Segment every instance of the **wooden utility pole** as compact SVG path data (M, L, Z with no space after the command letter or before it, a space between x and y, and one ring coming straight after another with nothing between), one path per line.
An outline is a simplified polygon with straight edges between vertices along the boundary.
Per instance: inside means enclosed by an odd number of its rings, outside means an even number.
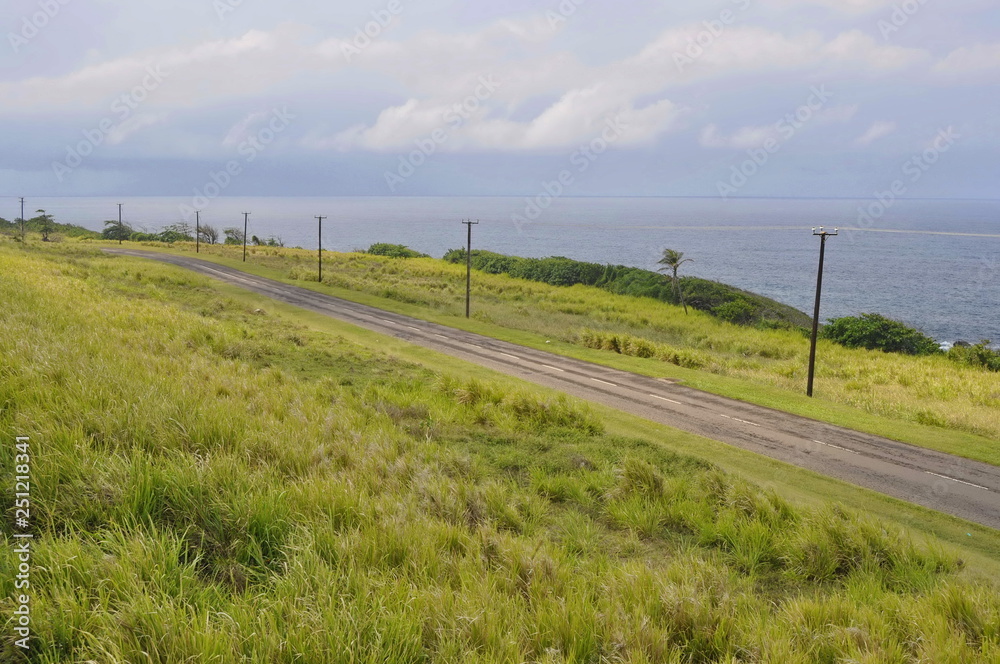
M812 397L814 381L816 350L818 333L820 310L821 293L823 277L826 238L839 235L839 228L832 232L825 231L823 227L819 227L819 229L813 228L813 235L821 238L819 262L814 313L808 371L807 396Z
M322 222L327 216L317 216L315 217L318 221L318 282L322 284Z
M248 220L250 212L244 212L244 224L243 247L243 262L246 262L247 246Z
M471 219L460 223L467 225L468 232L467 241L467 278L466 301L466 318L470 318L471 304L471 252L472 226L479 224L479 221L471 221Z

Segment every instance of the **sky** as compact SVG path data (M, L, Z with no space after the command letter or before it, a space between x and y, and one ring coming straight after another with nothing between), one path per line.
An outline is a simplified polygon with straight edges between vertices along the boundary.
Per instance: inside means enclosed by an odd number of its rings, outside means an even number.
M502 3L396 0L315 1L295 0L5 0L0 12L0 196L29 196L384 196L473 195L871 197L1000 198L1000 4L993 0L749 0L687 1L512 0Z

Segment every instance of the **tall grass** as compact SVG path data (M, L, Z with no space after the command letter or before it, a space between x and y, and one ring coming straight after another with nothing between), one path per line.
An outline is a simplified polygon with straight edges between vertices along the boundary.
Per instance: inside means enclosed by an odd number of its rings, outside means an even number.
M37 538L32 581L35 662L637 662L996 661L1000 654L1000 599L995 586L966 582L960 560L933 545L917 545L895 527L830 507L806 510L697 460L672 454L660 441L611 437L586 406L441 374L317 332L224 297L206 279L168 266L65 248L28 251L0 245L0 376L0 426L6 437L29 434L35 449L33 495ZM9 545L0 552L0 611L10 616L15 558ZM12 447L0 448L4 505L12 505ZM4 661L19 661L7 626L1 651Z
M806 381L808 339L794 330L755 329L726 323L698 311L685 315L682 308L646 298L612 295L594 286L557 287L499 275L479 274L472 280L475 318L515 330L525 330L570 343L700 370L798 394ZM958 430L1000 440L1000 391L995 374L977 367L959 365L943 356L913 357L845 347L820 339L817 369L817 399L856 408L878 417ZM323 283L426 308L439 315L464 317L465 267L430 258L397 259L354 253L328 253ZM252 256L253 262L279 271L291 279L316 281L315 255L304 250L260 248ZM234 249L219 246L206 249L215 255L234 257Z

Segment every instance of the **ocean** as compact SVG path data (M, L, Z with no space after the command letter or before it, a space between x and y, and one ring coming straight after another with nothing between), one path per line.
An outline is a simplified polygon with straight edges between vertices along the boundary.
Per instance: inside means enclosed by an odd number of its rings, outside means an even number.
M812 227L849 228L827 242L821 319L874 311L907 322L940 341L1000 339L1000 200L898 200L885 205L875 200L809 199L607 198L565 197L541 201L546 208L529 208L529 199L512 197L431 197L309 198L221 197L199 202L202 222L219 228L243 226L243 212L250 212L249 233L260 237L279 236L286 245L317 248L315 215L324 215L323 242L326 249L343 251L364 248L375 242L401 243L439 258L449 248L465 247L465 218L479 221L473 232L473 247L529 257L558 256L654 269L664 247L679 250L695 262L684 264L682 274L717 280L771 297L812 314L820 239L812 236ZM41 207L58 220L100 230L104 220L117 219L117 203L123 203L124 220L137 229L155 231L186 218L194 225L191 197L147 197L143 198L40 198L27 200L26 217ZM19 215L16 199L9 199L0 215L11 220Z

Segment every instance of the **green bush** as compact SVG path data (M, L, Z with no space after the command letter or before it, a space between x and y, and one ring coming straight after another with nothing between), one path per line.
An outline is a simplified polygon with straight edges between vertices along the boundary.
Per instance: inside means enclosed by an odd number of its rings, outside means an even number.
M974 345L962 344L957 344L949 350L947 354L950 359L960 364L985 368L991 371L1000 371L1000 351L990 349L991 340L983 340L979 343Z
M748 301L742 298L736 298L716 307L712 311L713 315L723 320L734 324L747 325L754 322L756 312L756 308Z
M420 253L413 250L404 245L387 243L375 243L370 246L366 253L374 255L384 256L394 258L421 258L430 257L426 254Z
M909 327L903 323L875 313L865 313L855 317L845 317L833 319L823 329L822 333L824 337L849 348L865 348L871 350L912 355L929 355L942 352L938 342L919 331Z

